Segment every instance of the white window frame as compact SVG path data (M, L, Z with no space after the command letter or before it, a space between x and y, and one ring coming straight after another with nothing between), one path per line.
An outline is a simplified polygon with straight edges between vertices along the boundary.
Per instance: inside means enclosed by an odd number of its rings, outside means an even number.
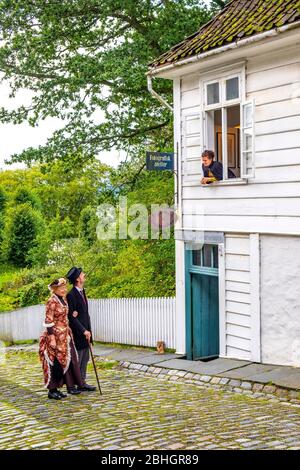
M241 104L241 160L240 164L241 172L241 179L255 178L255 163L254 159L255 155L255 122L254 118L255 106L255 100L249 100ZM248 150L244 148L244 144L246 135L246 130L251 130L250 134L252 135L252 149ZM252 107L252 120L249 126L246 126L244 118L245 112L246 107ZM247 154L250 154L251 165L252 171L248 174L247 167L247 161L248 159Z
M189 164L195 162L199 163L199 157L202 153L204 148L203 137L203 131L204 127L203 120L203 115L202 111L195 111L191 112L183 112L182 115L182 159L181 163L182 175L184 183L185 184L196 182L198 184L201 177L201 171L199 168L199 174L189 173L188 168ZM188 147L187 143L188 139L194 139L199 141L199 144L194 146L199 148L199 153L198 155L193 157L189 156ZM187 125L188 121L195 121L199 121L199 129L195 132L187 132Z
M215 184L221 185L226 184L239 184L247 182L251 178L255 178L255 130L254 121L255 105L254 101L246 101L246 71L245 62L240 65L236 64L220 70L215 70L214 75L213 72L202 75L200 82L201 98L201 107L203 115L203 126L202 130L203 138L203 149L207 150L208 136L207 113L212 110L221 109L222 115L222 145L223 153L222 157L223 169L223 180L217 183L210 185L203 185L207 187L215 186ZM240 154L240 162L241 174L239 178L228 179L227 131L227 107L240 106L241 125ZM252 102L253 110L253 116L252 131L253 135L252 144L252 156L251 154L252 169L251 173L247 173L247 168L244 172L245 167L244 158L245 153L243 141L244 139L244 130L249 128L244 128L243 119L244 107ZM226 81L237 77L239 78L239 98L230 100L226 100ZM219 103L207 105L207 85L219 82L220 86L219 92L220 98Z
M204 103L203 107L205 111L209 111L225 107L233 106L241 103L243 95L242 82L242 78L241 73L236 73L232 74L223 76L216 80L216 79L203 82L204 90L203 88ZM226 100L226 81L233 78L239 78L239 97L235 99L230 100ZM218 103L207 105L207 86L215 83L219 83L219 90L220 100Z

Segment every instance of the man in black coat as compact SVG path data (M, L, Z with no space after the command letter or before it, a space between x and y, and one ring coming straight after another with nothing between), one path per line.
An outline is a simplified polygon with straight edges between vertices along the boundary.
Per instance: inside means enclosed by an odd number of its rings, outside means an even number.
M88 310L88 301L84 289L85 275L81 268L72 267L66 276L73 285L73 287L67 295L67 299L69 308L69 323L73 333L75 345L78 353L79 363L83 384L80 388L81 391L92 391L96 390L96 387L86 384L86 372L89 359L89 342L92 342L91 322Z

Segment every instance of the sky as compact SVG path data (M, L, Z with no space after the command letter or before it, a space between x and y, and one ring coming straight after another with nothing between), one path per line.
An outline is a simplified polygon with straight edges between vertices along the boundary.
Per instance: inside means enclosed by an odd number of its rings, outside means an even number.
M5 160L9 159L10 155L20 152L28 147L37 147L46 143L47 139L51 136L53 132L63 126L62 120L50 117L39 123L38 127L31 127L26 122L19 125L7 124L0 124L0 169L11 169L24 167L24 164L18 164L6 165ZM31 94L26 90L20 91L14 99L9 98L9 87L3 83L0 87L0 105L8 109L13 109L22 104L26 106L30 103ZM116 167L125 156L114 150L110 152L102 152L99 158L102 162Z
M0 124L0 169L10 169L24 167L20 164L6 165L4 161L10 157L13 153L19 153L28 147L37 147L46 143L47 139L51 136L54 131L62 126L62 122L58 119L49 117L40 123L34 128L25 123L19 125L7 124ZM9 98L9 87L4 84L0 84L0 107L12 109L22 104L29 105L31 94L25 90L20 91L14 100ZM103 162L116 167L125 156L114 149L110 152L102 152L98 158ZM202 0L208 5L211 0Z

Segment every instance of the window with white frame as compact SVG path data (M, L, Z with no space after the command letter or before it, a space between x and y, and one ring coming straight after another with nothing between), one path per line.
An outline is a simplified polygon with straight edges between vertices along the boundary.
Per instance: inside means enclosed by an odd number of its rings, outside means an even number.
M236 178L246 179L254 177L254 102L246 102L244 98L245 94L244 85L242 78L242 74L237 74L221 76L216 79L203 82L203 120L204 126L203 131L203 148L214 151L216 160L222 163L223 167L223 180L229 180L229 173L233 172Z

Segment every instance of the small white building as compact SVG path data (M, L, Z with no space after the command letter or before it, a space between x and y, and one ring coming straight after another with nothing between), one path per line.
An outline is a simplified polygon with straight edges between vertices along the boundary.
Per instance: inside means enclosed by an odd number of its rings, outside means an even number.
M197 32L156 60L148 70L149 90L155 95L155 77L174 80L174 145L178 178L178 208L179 218L176 224L176 332L177 353L186 353L189 359L207 359L220 356L273 364L300 366L300 2L296 0L232 0L216 17ZM201 155L204 149L213 149L217 159L224 164L224 180L207 185L201 185L202 172ZM231 168L236 175L236 179L226 179L227 168Z

